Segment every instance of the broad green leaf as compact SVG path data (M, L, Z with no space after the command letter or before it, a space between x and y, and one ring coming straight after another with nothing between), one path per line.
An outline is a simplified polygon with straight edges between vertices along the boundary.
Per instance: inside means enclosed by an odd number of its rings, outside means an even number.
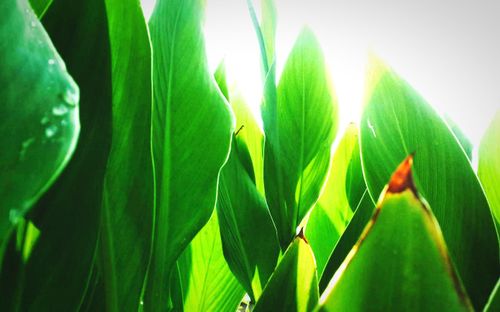
M107 311L120 311L125 307L136 310L139 306L141 292L149 260L154 206L153 179L151 149L151 127L152 83L150 42L146 25L138 0L105 0L106 6L111 48L113 98L112 143L106 170L102 208L102 221L100 241L100 262L105 293Z
M359 238L365 226L370 219L374 210L375 206L370 197L366 188L355 210L355 212L348 225L336 243L331 253L328 258L323 272L320 278L319 287L321 292L325 290L329 282Z
M230 114L226 102L209 72L205 55L201 20L203 16L204 2L200 0L159 0L150 21L150 28L153 51L153 76L154 94L152 142L153 150L154 170L156 178L156 209L154 219L153 251L148 274L144 305L145 310L157 309L162 310L167 309L169 293L168 287L172 270L179 255L209 219L215 206L217 183L219 172L228 155L232 127Z
M484 309L485 312L491 312L498 311L500 308L500 279L499 279L496 284L495 288L494 288Z
M66 70L66 66L26 0L3 0L0 5L0 10L3 14L0 26L0 82L2 86L0 92L0 143L2 150L0 157L0 262L11 231L54 181L69 160L75 148L80 128L78 116L79 89Z
M183 307L183 311L220 311L235 312L244 295L244 290L231 272L224 258L217 216L214 210L214 213L209 221L197 235L189 245L190 251L181 255L178 262L180 271L186 270L189 279L188 283L188 287L185 291ZM186 257L190 259L182 259Z
M354 179L358 179L364 184L361 168L358 165L356 175L354 170L349 170L352 158L359 155L358 138L358 131L355 125L351 124L346 130L332 158L332 162L329 171L327 180L322 193L313 209L307 222L306 231L306 236L314 253L318 269L318 276L321 277L326 264L335 245L349 222L356 207L351 207L349 198L348 187ZM359 203L359 198L352 199L353 203L356 199ZM359 163L359 157L357 159Z
M27 263L23 286L20 311L71 311L78 310L87 292L96 254L96 246L99 230L104 176L111 142L111 116L112 103L110 46L105 4L103 0L78 2L55 0L43 18L43 24L80 88L80 110L81 132L78 144L73 157L56 182L35 206L30 217L40 231L40 235Z
M427 204L417 195L416 190L411 181L411 156L396 171L384 192L373 216L364 229L363 233L334 276L321 298L319 311L472 311L472 307L459 278L455 271L439 226Z
M286 249L296 233L296 228L318 198L329 168L330 158L330 149L335 135L337 122L337 110L336 101L330 83L323 55L319 44L311 31L305 28L299 36L287 61L277 89L277 100L266 97L262 111L266 139L265 146L264 177L266 198L274 221L276 225L282 250Z
M43 17L43 16L53 1L54 0L29 0L29 1L34 12L39 18Z
M318 289L316 267L313 253L310 247L303 237L299 234L286 251L277 268L265 288L253 311L257 312L262 311L285 311L289 312L302 311L310 311L316 306L318 299Z
M265 201L258 191L251 178L251 174L245 168L242 161L248 153L245 143L236 136L233 143L229 159L222 171L220 182L217 209L221 226L221 235L225 256L231 269L252 299L257 299L266 282L274 270L278 259L280 249L275 228ZM257 273L261 285L251 285Z
M374 199L379 194L400 160L410 153L415 152L415 179L417 187L428 201L441 227L452 258L476 309L482 308L500 273L499 250L495 229L485 195L464 151L455 137L446 124L428 104L406 83L380 61L373 60L369 86L373 92L368 94L367 101L361 124L361 147L364 173L370 194Z
M262 134L244 103L231 101L235 112L238 131L233 137L231 150L229 158L222 170L218 190L217 212L221 229L222 244L225 257L232 271L251 298L255 302L275 268L280 250L276 231L267 206L264 199L257 189L252 159L262 160ZM225 77L223 68L219 67L216 74L216 78L221 90L225 89ZM251 156L245 141L258 145L253 147L257 152ZM229 101L229 96L226 92L226 97Z
M498 224L500 224L500 155L500 111L497 112L490 126L481 141L479 149L479 159L478 174L489 202L491 211L496 218Z

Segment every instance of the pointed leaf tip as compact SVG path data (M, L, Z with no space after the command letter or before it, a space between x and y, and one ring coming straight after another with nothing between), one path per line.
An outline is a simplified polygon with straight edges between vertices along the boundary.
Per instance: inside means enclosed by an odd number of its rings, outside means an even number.
M305 238L304 227L301 227L299 232L296 237L300 238L301 239L307 244L309 244L309 243L306 237Z
M415 153L412 153L401 163L393 174L389 182L388 189L387 191L390 193L400 193L408 189L412 190L412 191L416 196L417 191L413 181L412 173L413 159Z

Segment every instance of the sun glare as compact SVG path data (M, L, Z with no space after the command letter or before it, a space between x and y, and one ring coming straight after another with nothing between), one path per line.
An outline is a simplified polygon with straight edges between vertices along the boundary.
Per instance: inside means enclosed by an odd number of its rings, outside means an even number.
M492 30L500 28L500 21L494 17L500 15L500 7L492 1L486 1L483 6L467 4L450 11L448 1L437 3L427 0L416 3L386 0L375 2L371 1L349 2L312 0L308 1L290 0L276 0L278 19L276 42L277 68L278 77L297 36L304 25L308 25L316 34L324 51L339 104L340 130L351 121L357 121L360 116L364 94L365 71L369 51L373 52L389 64L441 113L455 121L476 147L495 112L500 108L500 63L497 56L500 52L500 46ZM205 19L205 30L207 55L211 71L215 69L221 61L225 62L229 86L242 94L257 116L262 92L262 81L258 42L248 12L246 1L208 0ZM154 0L142 0L146 16L151 14ZM256 12L260 12L259 1L255 1Z

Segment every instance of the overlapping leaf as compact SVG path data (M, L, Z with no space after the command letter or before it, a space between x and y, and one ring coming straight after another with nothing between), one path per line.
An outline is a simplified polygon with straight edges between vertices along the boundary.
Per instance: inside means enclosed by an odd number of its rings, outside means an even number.
M415 178L417 187L428 201L441 227L452 258L476 309L483 308L500 272L498 243L494 226L486 198L466 155L459 143L446 124L414 90L381 62L373 59L369 88L371 89L362 119L361 130L361 147L364 172L368 188L372 198L376 198L400 160L410 153L415 151Z
M183 293L183 311L197 311L201 312L208 311L235 312L245 292L230 270L224 258L219 228L219 223L215 211L210 220L196 236L189 246L189 252L183 253L178 262L178 267L181 275L185 274L188 279L185 283L187 287L182 289Z
M221 228L222 243L225 257L230 267L253 301L257 299L275 267L279 256L279 245L275 228L265 201L257 189L253 163L261 163L262 157L262 134L244 103L231 101L236 115L238 131L233 137L233 141L229 158L222 170L219 186L219 193L217 205L217 211ZM216 74L217 81L222 90L226 90L225 95L229 99L222 67L220 67ZM246 142L254 145L253 150L257 152L252 155L248 151Z
M297 226L318 198L329 167L331 146L336 130L336 101L332 90L321 50L315 37L307 27L300 34L288 59L278 86L276 101L271 93L265 95L262 110L266 140L265 144L264 177L266 198L274 221L276 225L282 250L285 250L295 234ZM268 84L273 82L268 80Z
M398 169L393 176L371 220L366 226L361 237L335 274L321 300L319 311L408 311L412 310L431 311L472 311L472 307L459 278L455 271L440 229L430 210L418 195L411 181L411 156Z
M111 106L112 102L111 79L111 69L108 28L104 1L96 0L81 2L58 1L53 2L43 19L43 24L80 88L80 110L81 132L77 148L71 160L56 182L35 206L30 217L35 225L40 231L40 235L27 262L21 290L20 310L78 310L87 290L96 252L96 245L99 229L104 176L111 140Z
M75 148L80 127L78 116L79 89L66 70L66 66L58 54L47 34L31 9L27 0L4 0L0 5L0 9L3 15L0 27L0 82L2 86L0 92L0 142L2 149L0 156L0 261L11 231L15 225L55 180L68 161Z
M154 232L152 257L148 273L144 304L146 309L167 309L169 293L168 287L172 270L178 256L208 220L215 206L216 188L219 171L228 156L231 128L231 118L224 99L207 69L201 24L204 1L199 0L159 0L150 21L150 29L153 48L153 73L154 97L153 118L153 148L154 170L156 178L156 209L154 215Z
M318 269L318 276L321 276L329 257L332 252L335 245L349 222L356 207L351 207L350 202L359 202L358 194L354 191L357 187L351 185L358 184L362 184L364 188L364 183L360 166L350 170L355 165L351 165L355 159L359 163L358 131L356 125L352 124L347 128L333 156L328 178L327 182L323 188L323 192L311 212L306 228L306 236L314 252L315 257ZM351 195L351 187L353 191Z
M293 241L285 253L279 264L265 288L253 311L257 312L262 311L310 311L316 306L318 299L318 286L315 262L313 253L308 243L304 240L303 236L298 236Z

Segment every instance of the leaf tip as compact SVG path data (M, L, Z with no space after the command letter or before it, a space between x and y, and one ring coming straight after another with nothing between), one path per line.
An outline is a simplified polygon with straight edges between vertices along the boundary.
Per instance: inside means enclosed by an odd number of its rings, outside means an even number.
M415 153L413 152L400 164L393 174L389 182L387 192L392 193L400 193L408 189L410 189L417 196L417 191L413 181L412 171L413 161Z
M301 239L307 244L309 244L309 243L306 237L305 238L304 227L301 227L299 233L295 236Z

